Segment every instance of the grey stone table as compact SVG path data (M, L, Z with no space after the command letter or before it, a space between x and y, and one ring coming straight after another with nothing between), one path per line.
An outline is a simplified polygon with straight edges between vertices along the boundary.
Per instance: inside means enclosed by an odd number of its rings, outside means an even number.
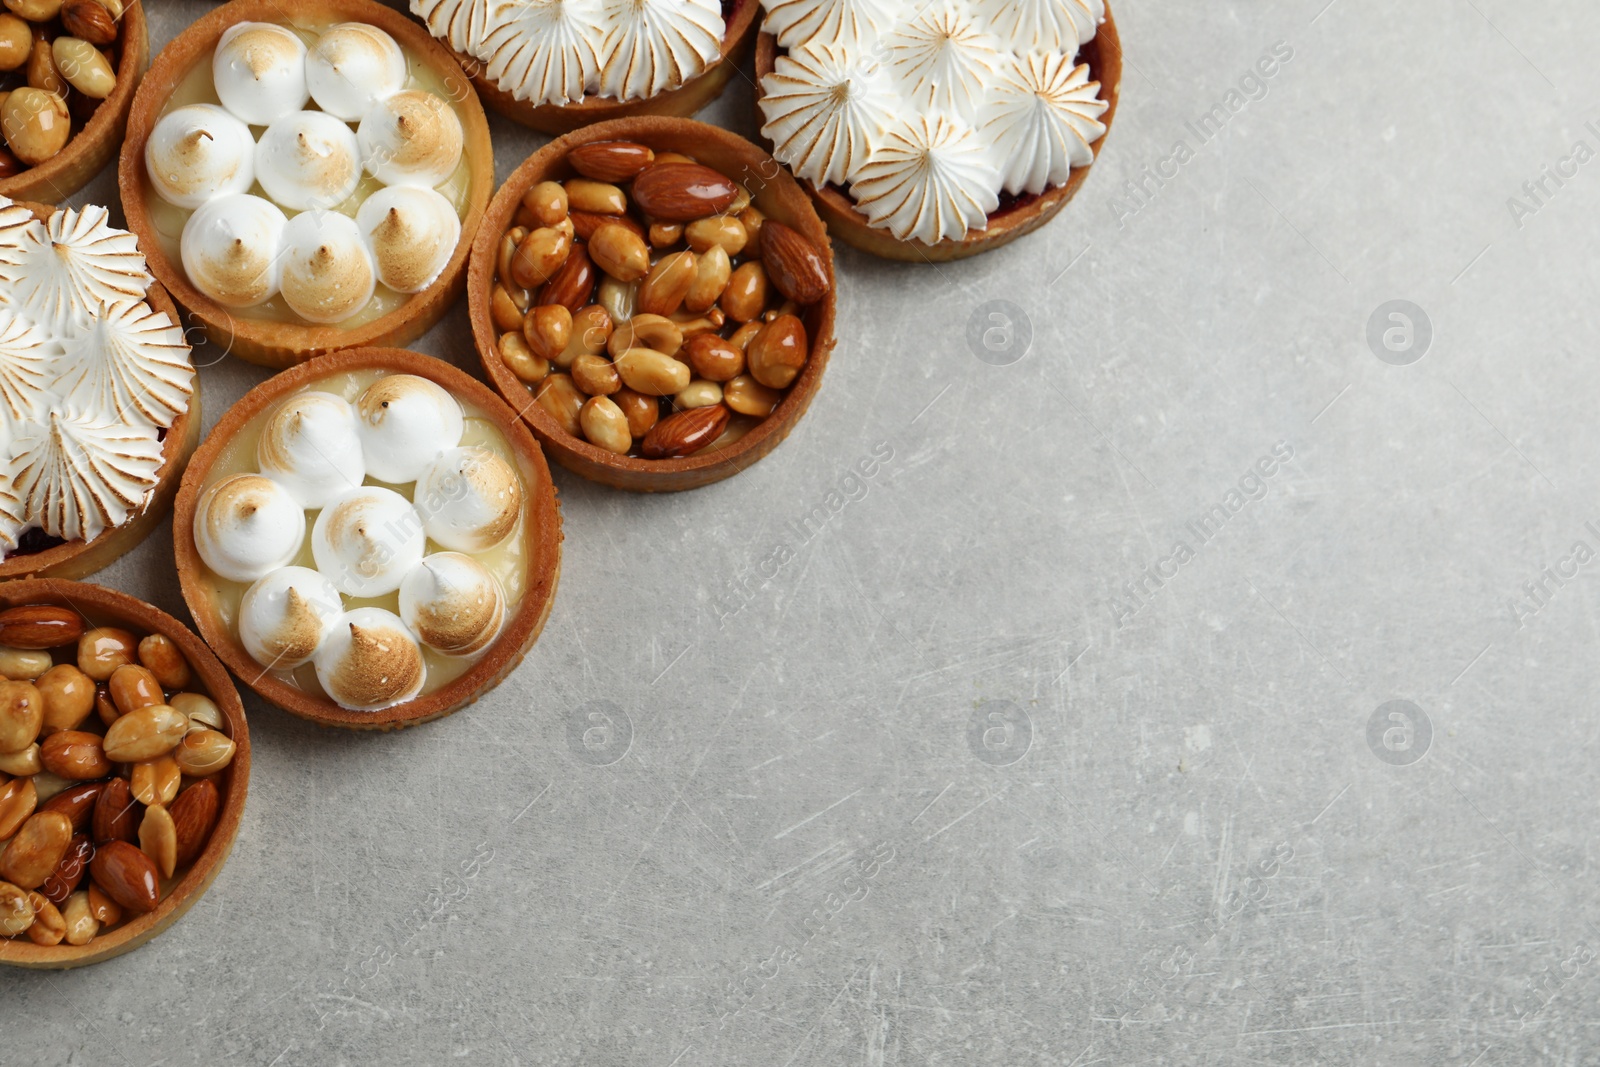
M915 269L841 250L841 343L811 413L777 452L736 479L689 494L650 499L601 489L558 471L566 528L563 581L546 633L514 677L460 716L388 737L326 733L247 697L256 751L250 802L231 862L189 917L134 955L73 973L0 974L0 1061L32 1065L479 1063L619 1065L1570 1064L1593 1062L1600 981L1593 715L1600 627L1596 289L1600 287L1600 71L1592 61L1600 15L1586 2L1293 0L1188 5L1127 2L1119 11L1128 62L1123 112L1080 199L1041 234L973 262ZM99 578L182 613L166 530ZM207 426L265 372L224 358L202 370ZM459 308L418 347L476 371L465 315ZM198 0L147 0L158 46L210 6ZM496 120L497 169L503 177L543 139ZM753 133L750 85L742 81L704 117ZM114 201L109 172L75 200Z

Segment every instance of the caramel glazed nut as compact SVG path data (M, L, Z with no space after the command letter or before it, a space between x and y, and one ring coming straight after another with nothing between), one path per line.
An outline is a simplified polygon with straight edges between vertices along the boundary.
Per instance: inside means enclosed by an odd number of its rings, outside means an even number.
M75 128L80 128L117 86L117 65L123 0L6 0L0 15L0 71L9 74L0 93L0 134L5 144L0 150L0 178L11 176L49 161L65 148Z
M684 155L623 140L578 145L566 157L574 178L537 183L523 195L512 224L498 242L490 311L500 357L562 431L610 453L654 459L678 458L730 445L777 408L810 359L806 311L829 293L832 282L822 250L790 226L764 216L745 187Z
M0 611L0 937L25 938L42 946L83 946L132 917L154 911L177 878L203 854L220 815L223 782L237 750L220 709L210 697L191 688L194 673L177 644L163 634L138 635L120 627L93 625L72 609L55 605L23 605Z

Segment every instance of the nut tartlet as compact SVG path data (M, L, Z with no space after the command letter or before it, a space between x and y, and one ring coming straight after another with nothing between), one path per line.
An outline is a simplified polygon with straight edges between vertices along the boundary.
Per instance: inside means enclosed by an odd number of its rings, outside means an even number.
M334 727L388 729L428 721L458 710L494 686L517 665L537 638L552 605L559 571L561 528L555 491L539 446L510 409L488 388L446 362L403 350L366 348L329 353L276 376L247 393L219 422L185 473L174 511L175 551L182 591L200 632L229 668L267 700L302 718Z
M1056 216L1081 188L1106 141L1119 101L1123 59L1115 21L1104 0L937 0L930 4L880 0L859 7L878 19L840 19L838 11L859 6L834 0L764 0L768 16L756 44L757 106L763 137L802 180L831 232L850 245L884 258L913 262L951 261L993 250L1037 229Z
M151 268L214 341L242 358L279 369L340 348L406 344L435 324L462 290L468 251L493 186L493 162L486 115L452 55L413 21L374 0L325 0L287 7L272 0L232 0L191 25L158 55L135 98L118 169L125 216L148 249Z
M692 489L732 476L766 455L790 433L818 391L833 344L837 294L828 235L804 191L769 154L724 129L687 119L649 116L595 124L556 139L525 161L502 186L484 219L469 268L469 312L485 373L559 463L586 478L623 489L652 492ZM507 233L533 209L527 201L564 180L569 190L581 173L613 177L614 183L586 180L581 192L586 205L592 194L616 201L605 215L561 204L568 253L559 274L519 298L500 283ZM723 280L722 297L696 312L670 298L663 314L641 314L657 274L679 259L693 290L718 237L696 244L692 229L726 222L739 233L738 247L751 246L745 265ZM630 425L634 441L601 448L605 437L582 425L589 407L606 396L672 404L645 412L649 426ZM762 328L774 331L769 348L787 363L779 377L753 382L738 368L730 380L695 362L697 341L736 357L740 369ZM535 341L544 340L542 312L563 310L546 305L567 305L571 342L548 362L562 372L530 375L509 314L525 312L521 332ZM590 398L558 420L559 403L547 393L586 370L621 380L572 390L571 400ZM654 363L682 379L664 386L640 386L629 378L630 359L654 376ZM747 279L763 304L745 312L724 314L736 289ZM646 276L610 265L623 243L632 244ZM750 410L727 395L728 388L756 394L763 403ZM630 153L643 157L627 167L603 157ZM674 335L665 345L652 339L657 325ZM665 427L675 439L652 442L649 434ZM699 421L720 408L722 420L704 428ZM705 397L688 398L686 385L704 386ZM677 250L684 239L703 251ZM749 374L762 378L752 357Z
M485 0L410 0L411 11L451 48L487 105L507 118L554 136L597 122L644 115L689 117L721 94L737 70L754 36L761 0L642 0L628 4L610 0L580 0L562 5L562 14L548 14L536 5L495 4ZM631 13L646 22L646 10L673 31L669 38L674 54L652 55L651 42L627 42L623 33L606 36L621 13ZM639 92L617 91L623 82L657 68L670 72L652 83L641 84ZM562 34L571 47L561 54L547 37ZM628 56L609 46L614 39L630 45ZM681 31L673 22L684 16L693 16ZM667 52L668 39L655 43L656 51Z
M0 467L0 578L37 577L80 578L107 566L145 538L168 512L183 468L198 444L200 425L199 387L177 310L160 284L149 276L135 236L108 225L105 208L60 209L0 200Z
M51 579L0 582L0 639L0 665L7 709L14 712L37 700L40 740L25 750L0 757L16 774L0 790L0 813L13 842L0 857L0 928L19 925L18 868L39 862L46 843L58 848L60 832L73 837L49 877L27 894L63 903L36 911L37 919L48 913L56 928L0 935L0 964L56 970L100 962L135 949L168 928L199 900L219 874L236 838L248 791L251 749L244 709L227 670L201 639L165 612L125 594L95 585ZM28 856L11 853L26 836L34 840Z
M64 42L61 59L70 64L81 89L62 75L53 40L46 43L38 59L16 65L14 78L23 78L19 83L0 82L0 91L46 86L64 106L42 108L17 101L18 114L6 127L8 141L19 131L50 142L36 148L41 152L67 137L60 149L30 165L13 151L7 151L0 183L0 197L56 204L80 189L113 159L123 138L133 97L150 58L146 19L141 3L131 0L68 0L52 15L50 3L9 5L3 17L17 21L37 15L39 20L23 29L60 27L56 39ZM10 36L7 27L0 29L0 43ZM51 120L65 116L64 131ZM112 80L109 92L104 91L107 74ZM40 53L40 43L32 43L33 53Z

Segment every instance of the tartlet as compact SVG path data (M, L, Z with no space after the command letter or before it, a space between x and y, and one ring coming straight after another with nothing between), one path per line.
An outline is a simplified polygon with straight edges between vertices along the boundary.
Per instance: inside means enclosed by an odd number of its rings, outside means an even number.
M151 269L183 307L190 311L212 341L244 359L275 368L287 367L322 353L345 348L407 344L435 324L462 291L469 247L493 188L493 161L487 119L474 93L462 91L466 77L449 52L417 24L375 0L325 0L287 7L270 0L233 0L196 21L158 55L133 102L119 166L119 186L128 223L148 248ZM279 175L286 169L283 150L262 151L247 192L228 189L195 208L178 207L157 194L147 169L147 149L160 121L184 105L220 101L208 68L225 35L242 23L265 23L291 29L298 38L314 40L340 24L374 27L398 44L406 63L402 91L384 99L418 98L438 120L459 126L460 162L441 186L459 217L459 240L433 280L417 290L388 288L370 247L346 236L369 225L357 208L403 185L401 192L429 192L423 181L392 179L382 170L402 155L377 142L360 141L353 191L326 212L336 197L280 200L283 178L269 197L260 177L269 162ZM235 201L276 214L278 226L249 249L276 277L290 270L303 250L308 270L332 247L366 260L365 281L377 288L369 301L340 321L304 317L272 283L266 296L242 292L229 306L192 281L178 246L191 218L207 212L206 238L227 228L219 220L240 218ZM316 96L285 117L341 127L338 137L356 142L349 119L335 122ZM248 124L226 113L220 119L263 139L284 123ZM270 101L272 84L259 78L261 96ZM302 136L326 132L319 128L299 131ZM398 109L388 120L405 124Z
M300 717L328 726L384 730L425 722L457 711L499 683L532 647L550 611L559 574L561 523L555 491L539 445L496 394L452 365L402 349L360 348L322 356L275 376L247 393L218 423L184 474L174 511L174 544L180 584L199 631L230 669L266 700ZM488 571L500 597L468 602L453 616L432 611L423 588L469 589L455 574L482 577ZM473 527L509 474L520 488L510 506ZM501 462L451 466L461 453L489 449ZM454 428L439 429L433 420L454 397ZM468 634L452 630L440 621L477 627ZM439 470L461 478L440 488Z
M101 531L88 538L58 536L25 527L19 544L7 548L6 517L0 514L0 579L27 577L80 578L104 568L143 540L169 511L182 471L199 442L201 418L198 376L174 366L167 368L178 378L186 377L187 399L178 400L181 389L172 381L163 383L157 392L181 407L165 427L145 419L159 447L159 463L152 474L139 478L140 483L154 481L143 489L143 501L128 508L125 518L112 524L105 515ZM155 331L146 335L170 352L172 343L182 347L182 362L188 362L179 312L159 282L145 275L147 287L141 299L156 316L166 316L165 328L157 318L119 317L117 323ZM6 382L12 378L21 350L0 339L0 402L16 399ZM119 233L105 225L104 209L88 208L68 215L97 236L113 235L112 244L120 249ZM48 223L59 209L44 205L19 203L14 206L0 206L0 220L13 210L24 209L39 223ZM0 221L0 260L4 259L17 231ZM16 490L9 478L0 496L0 512L26 518L7 511L6 502ZM0 290L4 289L5 266L0 265ZM102 277L116 279L119 273L114 267ZM124 401L116 401L124 420L132 414L123 412ZM122 258L126 250L114 250L109 258ZM9 431L5 431L5 450L10 450ZM93 500L104 493L91 492L84 495ZM0 463L10 463L10 454L0 456ZM5 300L0 298L0 312L5 312ZM127 502L112 500L119 509Z
M772 157L748 141L724 129L684 118L645 116L595 124L557 138L530 157L503 184L483 221L469 270L468 298L474 338L487 376L559 464L588 479L620 489L649 492L689 490L733 476L770 453L802 418L820 386L833 347L837 296L828 234L805 192ZM829 284L823 296L802 313L809 349L807 360L776 408L739 438L725 445L678 458L650 459L610 452L566 432L534 398L500 355L490 303L496 275L497 243L516 215L524 195L539 182L573 177L568 154L578 146L610 141L637 142L655 151L683 154L743 184L759 212L790 227L819 251Z
M1103 131L1086 146L1089 162L1074 162L1066 180L1047 184L1038 192L1002 192L997 206L987 213L985 229L968 229L963 235L927 242L912 236L903 238L872 223L843 184L800 179L832 233L850 245L880 257L909 262L941 262L970 257L1002 246L1034 231L1056 216L1082 187L1109 134L1119 101L1122 64L1120 37L1109 4L1093 36L1077 48L1076 57L1062 67L1053 63L1032 72L1037 77L1055 79L1071 94L1083 90L1082 79L1067 78L1073 63L1086 65L1089 86L1098 85L1097 97L1105 109L1096 118ZM764 30L758 36L755 59L758 122L766 121L762 108L779 58L786 54L775 35ZM1089 7L1074 0L1030 0L1021 6L1032 13L1049 7ZM771 0L800 7L814 0ZM933 123L942 121L936 109Z
M114 90L101 101L92 114L71 137L63 149L45 162L0 180L0 197L55 204L82 188L115 157L126 128L133 97L150 60L147 22L140 2L128 2L124 8L121 23L120 46Z
M167 929L198 901L217 877L233 846L245 806L251 760L249 733L242 702L226 669L201 639L170 615L127 594L96 585L53 579L27 579L0 583L0 611L24 605L54 605L72 609L93 625L115 626L145 634L160 634L171 640L187 661L193 677L187 689L201 688L219 710L235 750L229 767L213 780L219 783L220 807L205 848L168 888L154 910L125 921L81 947L62 943L50 947L19 939L0 938L0 964L37 969L63 969L101 962L134 950Z
M716 56L704 70L676 85L639 99L623 100L589 91L580 99L562 103L539 103L503 86L505 78L490 77L490 70L500 73L491 56L473 51L474 37L467 27L486 18L487 6L482 0L411 0L411 11L434 29L435 35L447 41L486 104L501 115L539 131L556 136L601 121L647 115L688 117L719 96L737 71L755 35L761 0L720 0L724 27Z

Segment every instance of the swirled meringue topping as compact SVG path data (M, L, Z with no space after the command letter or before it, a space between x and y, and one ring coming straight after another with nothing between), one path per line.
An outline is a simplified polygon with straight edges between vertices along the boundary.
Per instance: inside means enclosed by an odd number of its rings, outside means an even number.
M889 68L905 95L918 104L923 113L945 112L973 119L983 99L984 87L994 81L1002 64L999 41L981 30L978 24L958 8L948 7L929 11L900 26L888 36Z
M399 591L400 618L425 645L447 656L471 656L487 648L499 634L505 617L505 600L499 584L492 574L472 557L455 551L430 554L405 577Z
M1052 52L1063 52L1069 57L1075 55L1078 47L1090 41L1105 18L1105 0L969 0L975 16L999 35L1017 42L1028 42L1031 47Z
M777 156L789 160L796 175L818 184L843 183L866 162L877 135L890 123L895 101L881 69L864 63L856 53L843 45L803 46L777 58L774 72L764 79L763 113L767 119L761 133L773 142Z
M599 0L527 0L504 6L494 25L474 48L487 62L486 73L500 89L523 99L558 104L580 101L591 87L600 83L600 52L604 38Z
M985 229L988 214L998 206L999 176L974 129L938 114L933 118L920 117L890 130L880 151L863 167L852 188L858 207L871 223L887 229L901 240L915 239L931 245L946 238L960 238L970 230Z
M93 539L106 529L120 525L144 504L149 490L155 486L162 460L161 447L154 435L120 420L71 409L51 409L47 423L23 426L12 444L14 486L25 515L48 534L68 541Z
M65 208L56 211L47 223L19 231L25 235L19 245L0 258L0 286L5 290L5 300L32 320L58 333L83 324L101 309L143 300L151 279L133 234L110 226L106 208L90 205L80 210Z
M1098 97L1099 83L1090 81L1088 65L1076 65L1064 54L1034 53L1014 59L996 89L985 119L985 132L993 138L1005 188L1037 194L1049 186L1065 183L1073 167L1090 165L1094 157L1091 146L1107 129L1099 120L1109 105Z
M476 55L490 30L490 7L498 5L489 0L411 0L410 10L428 26L433 35L446 42L457 51Z
M240 642L257 663L268 669L291 669L309 661L343 616L344 608L338 590L318 571L303 567L291 566L275 570L250 586L239 603L238 624Z
M421 692L426 679L426 665L416 640L397 616L382 608L364 607L343 614L314 656L316 675L325 692L341 706L351 710L376 711L410 700Z
M0 414L19 423L39 419L48 406L52 383L52 362L57 358L59 343L43 328L5 308L0 308L0 406ZM0 449L0 460L4 460L4 449Z
M861 50L872 44L906 14L905 5L898 0L763 0L766 16L762 29L775 35L781 48L793 49L806 45L837 45Z
M704 71L719 57L724 26L719 0L602 0L606 32L601 46L599 94L625 101L647 98L681 85Z
M142 302L111 307L64 343L58 374L57 391L67 402L87 410L115 412L119 418L140 418L155 426L168 427L188 408L192 396L194 372L183 332L164 312L156 312Z

